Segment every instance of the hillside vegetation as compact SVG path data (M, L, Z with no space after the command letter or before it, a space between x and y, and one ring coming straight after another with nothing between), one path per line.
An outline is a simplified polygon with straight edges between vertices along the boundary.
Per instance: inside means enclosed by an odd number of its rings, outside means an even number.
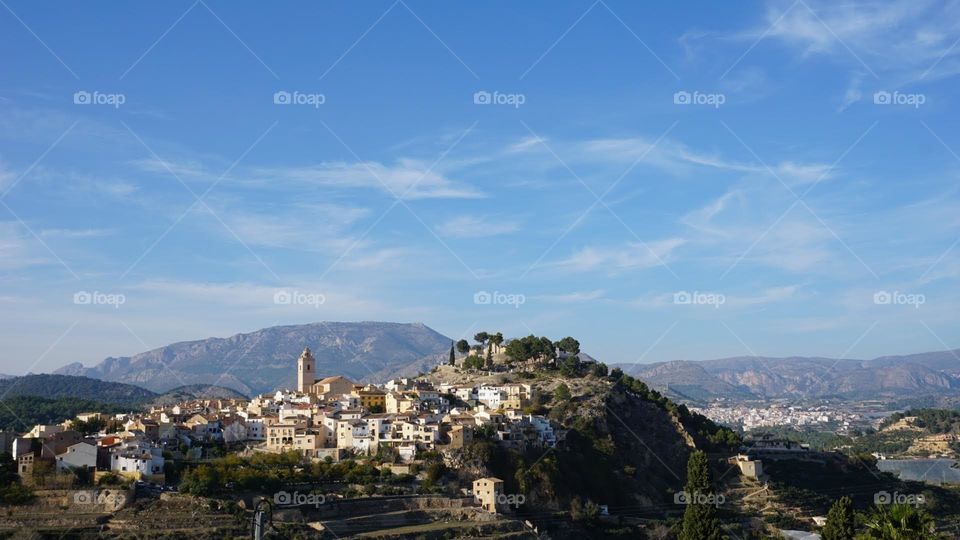
M135 385L109 382L87 377L50 374L33 374L24 376L0 380L0 396L7 398L23 396L36 396L48 398L75 398L92 400L119 405L137 405L156 397L155 393Z
M611 537L616 531L597 525L598 506L606 505L620 516L662 518L665 514L682 512L682 508L674 504L674 494L683 488L689 454L696 449L706 450L717 464L735 452L741 441L735 433L673 402L641 381L615 369L609 372L605 365L561 362L559 367L547 367L523 372L475 374L444 365L425 377L434 382L457 380L474 384L516 382L530 384L534 389L534 399L527 412L544 414L559 425L561 442L553 449L534 449L524 452L507 448L478 432L474 442L463 449L458 474L466 479L489 475L505 480L504 493L523 493L527 503L516 512L544 524L544 517L556 513L556 522L565 522L567 528L572 514L576 525L573 530L550 530L557 537Z

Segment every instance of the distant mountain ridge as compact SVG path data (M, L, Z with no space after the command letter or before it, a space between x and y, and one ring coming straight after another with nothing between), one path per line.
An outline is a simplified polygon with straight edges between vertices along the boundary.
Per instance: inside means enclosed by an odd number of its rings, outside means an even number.
M197 398L247 398L232 389L199 384L180 387L159 395L149 390L130 384L104 381L87 377L56 374L30 374L0 380L0 430L27 431L36 423L56 423L73 418L84 412L96 411L110 414L144 409L151 405L167 405Z
M247 400L249 397L233 389L219 386L215 386L203 384L195 384L174 388L153 398L149 403L150 405L161 406L171 405L197 399L238 399Z
M125 405L134 406L155 398L158 394L134 385L103 381L95 378L54 374L30 374L19 377L13 377L0 380L0 399L10 399L18 397L71 398L90 400L117 405Z
M303 348L309 345L317 361L317 375L341 374L355 380L383 380L392 375L423 367L434 365L447 355L451 340L421 323L351 322L320 322L309 324L272 327L224 338L214 338L176 343L129 357L109 358L90 368L78 362L57 369L56 374L77 375L137 385L158 392L194 383L212 384L234 389L248 396L281 388L292 388L296 381L296 360Z
M105 381L89 377L58 374L29 374L24 376L7 378L0 380L0 402L21 397L37 397L49 399L69 398L92 401L112 405L138 407L149 404L172 403L194 399L212 399L225 398L248 399L246 395L232 389L204 384L197 384L182 386L159 394L139 386L123 383Z
M735 399L841 397L867 399L906 397L917 395L942 395L960 393L960 349L896 356L886 356L870 360L837 359L814 357L771 358L767 357L738 357L699 361L674 361L649 364L618 364L621 369L674 396L693 401L727 398Z

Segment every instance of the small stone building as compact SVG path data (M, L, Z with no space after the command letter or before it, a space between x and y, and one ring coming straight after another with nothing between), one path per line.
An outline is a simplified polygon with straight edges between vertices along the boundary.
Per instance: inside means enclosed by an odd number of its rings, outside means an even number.
M479 503L486 511L493 513L497 513L497 502L502 497L504 484L503 480L492 477L478 478L473 483L473 493L475 501Z

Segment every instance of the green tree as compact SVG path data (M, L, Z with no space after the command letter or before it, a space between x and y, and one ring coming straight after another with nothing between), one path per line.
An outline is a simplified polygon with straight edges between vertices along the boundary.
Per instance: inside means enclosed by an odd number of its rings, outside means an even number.
M931 515L925 511L910 505L902 504L877 506L865 521L866 532L860 538L867 540L935 540L942 537L935 532L935 524Z
M569 387L565 383L561 383L554 392L554 396L557 400L564 401L568 401L571 397L571 393Z
M570 511L571 518L575 521L594 522L598 519L599 513L599 505L588 499L586 502L583 502L580 497L575 497L571 500Z
M504 341L504 337L501 332L497 332L497 333L493 335L489 338L491 342L492 343L498 346L500 346Z
M107 423L105 419L96 417L86 421L75 419L72 422L71 427L78 432L86 436L98 433L105 428Z
M488 347L487 352L486 359L485 361L487 369L492 369L493 365L492 349Z
M556 358L556 350L552 341L546 337L541 337L539 340L539 345L536 349L539 357L546 361L552 360Z
M827 515L827 521L821 533L823 540L853 540L855 536L855 516L850 497L844 496L833 503Z
M220 475L218 469L207 465L200 465L194 469L186 472L180 485L180 490L194 495L203 496L209 496L221 487Z
M706 454L699 450L692 453L688 460L687 480L685 491L687 505L684 514L679 540L721 540L726 538L723 532L720 522L716 516L716 507L712 504L714 496L708 462Z
M460 354L465 354L469 352L470 346L467 340L462 339L457 342L456 346L457 350Z
M122 421L115 418L110 418L107 422L104 429L107 434L121 432L125 429Z
M558 362L561 374L567 377L572 377L580 375L580 362L577 356L569 356Z
M490 336L486 331L475 334L474 339L477 342L482 346L485 345Z
M515 339L507 345L505 352L511 361L520 362L528 360L530 353L526 345L526 338L522 338L518 339Z
M464 361L462 365L463 369L480 369L483 367L484 363L483 359L478 356L474 354L470 354Z
M0 452L0 489L18 481L17 468L17 463L9 452Z
M607 365L601 362L598 362L593 366L592 371L593 375L599 378L608 376L609 371Z
M580 351L580 345L579 341L572 337L569 336L564 338L557 342L557 347L561 350L569 354L574 355L578 355Z
M513 340L507 345L505 351L506 355L513 361L526 361L534 359L538 359L546 361L556 358L553 342L548 337L537 337L533 335Z
M451 341L451 345L449 353L449 365L451 366L455 365L455 345L453 341Z

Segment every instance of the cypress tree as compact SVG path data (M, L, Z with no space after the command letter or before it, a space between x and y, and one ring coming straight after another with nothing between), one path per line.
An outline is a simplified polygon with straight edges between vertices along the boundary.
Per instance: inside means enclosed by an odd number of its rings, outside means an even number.
M706 454L701 451L695 451L690 456L688 460L687 481L685 489L686 493L686 508L679 537L680 540L722 540L726 539L719 520L716 516L716 509L712 502L713 490Z
M454 367L455 363L455 350L454 343L452 340L449 355L449 365Z
M855 536L855 518L852 506L852 501L848 496L843 496L832 504L827 516L827 521L821 532L823 540L853 540Z

